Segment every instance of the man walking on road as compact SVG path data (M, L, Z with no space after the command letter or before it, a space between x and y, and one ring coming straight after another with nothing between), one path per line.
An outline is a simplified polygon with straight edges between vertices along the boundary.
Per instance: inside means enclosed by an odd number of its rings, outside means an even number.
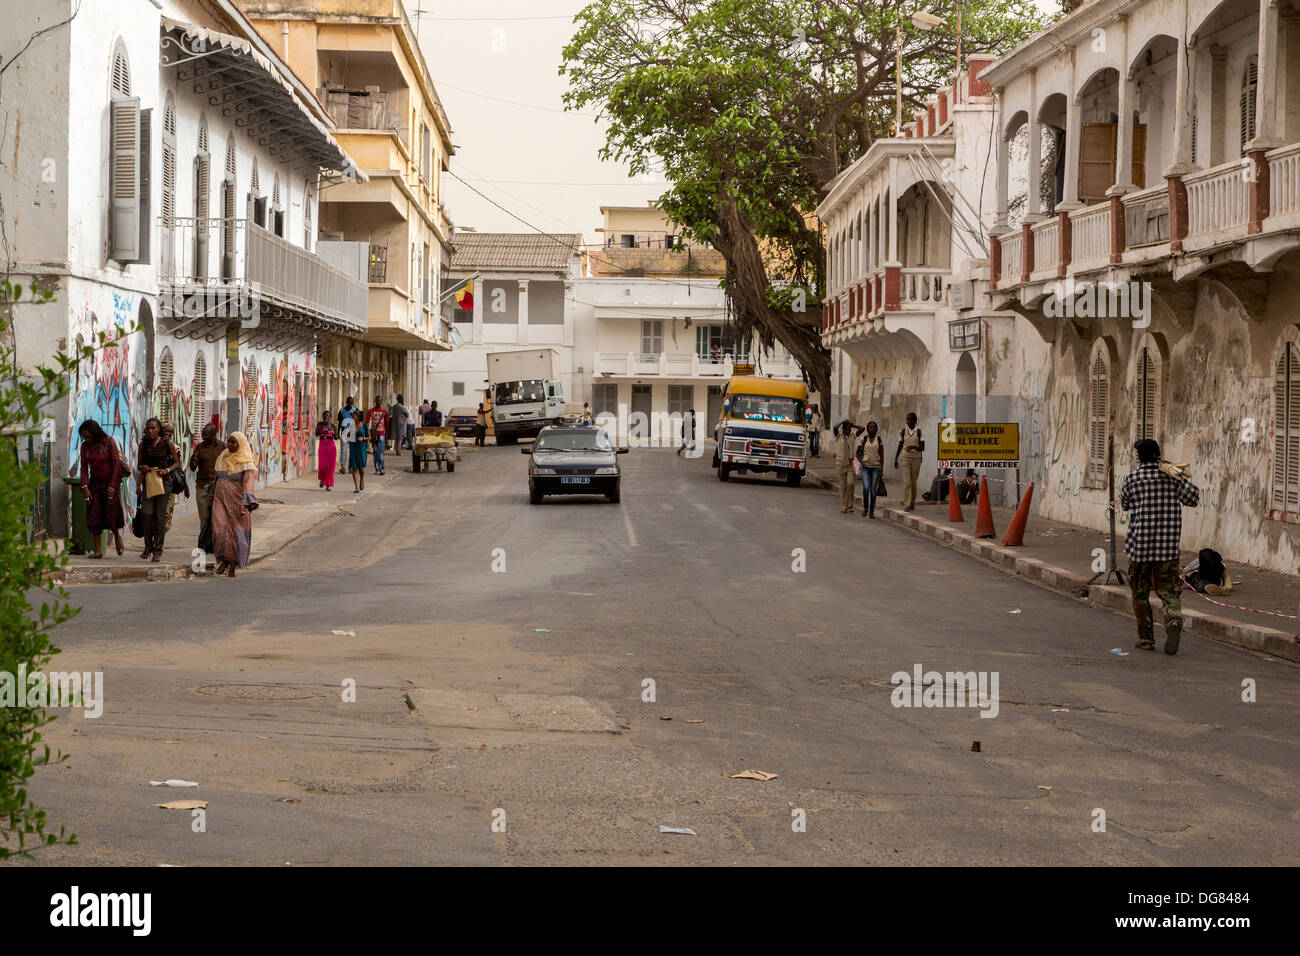
M352 440L349 436L354 433L348 427L348 423L352 422L352 413L358 410L354 404L354 396L349 395L337 415L338 429L341 444L340 449L340 474L346 474L351 451L350 447Z
M376 396L374 405L367 414L366 423L374 451L375 467L375 474L384 475L386 434L388 429L389 415L382 403L382 396Z
M1165 654L1172 655L1178 651L1183 623L1181 613L1181 583L1178 567L1182 506L1195 507L1199 504L1199 490L1181 469L1161 464L1159 444L1151 439L1143 439L1134 444L1140 466L1125 478L1121 489L1120 504L1130 515L1124 550L1130 561L1128 572L1138 630L1137 648L1154 651L1154 628L1149 593L1153 588L1163 603L1166 635Z
M832 436L835 440L836 472L840 493L840 507L842 513L853 514L854 493L856 481L852 468L852 462L856 441L856 435L865 431L862 427L855 425L846 418L832 429Z
M695 410L692 408L683 416L681 428L681 444L676 453L678 457L682 456L684 452L693 449L694 443L695 421Z
M900 430L900 439L895 455L894 468L898 470L900 454L902 458L904 474L904 511L914 511L917 490L917 484L921 468L922 458L925 446L922 433L917 426L917 417L915 413L909 413L906 417L906 427Z

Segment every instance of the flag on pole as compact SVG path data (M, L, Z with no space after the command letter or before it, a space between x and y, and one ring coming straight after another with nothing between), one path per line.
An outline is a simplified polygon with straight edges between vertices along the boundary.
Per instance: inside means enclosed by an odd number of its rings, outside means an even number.
M472 276L471 278L465 280L451 290L451 294L454 295L457 307L465 310L469 310L473 309L474 303L474 280Z

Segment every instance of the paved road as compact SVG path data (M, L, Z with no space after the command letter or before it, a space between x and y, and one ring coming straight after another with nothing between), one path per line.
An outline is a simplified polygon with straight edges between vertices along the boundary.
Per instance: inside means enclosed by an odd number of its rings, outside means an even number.
M71 824L83 846L52 851L49 860L101 863L455 863L1278 864L1300 857L1300 669L1188 636L1181 655L1111 655L1109 648L1132 649L1132 621L1033 586L880 522L839 515L833 494L750 479L719 483L704 460L684 461L661 449L627 455L623 503L557 498L530 507L516 449L477 451L455 474L409 475L235 580L79 587L87 611L59 631L60 667L105 671L107 704L101 719L60 718L49 735L72 759L38 774L34 791L55 822ZM925 670L997 672L1001 702L992 720L973 708L894 708L889 678L920 663ZM208 801L206 832L193 832L190 814L153 805L191 795ZM198 792L149 787L165 777L200 781ZM727 777L746 768L779 774L768 782ZM1257 681L1258 702L1242 703L1242 679ZM692 827L697 835L660 835L659 825ZM356 680L356 703L341 700L345 680ZM1105 811L1107 831L1094 833L1095 810ZM791 570L801 548L807 571Z

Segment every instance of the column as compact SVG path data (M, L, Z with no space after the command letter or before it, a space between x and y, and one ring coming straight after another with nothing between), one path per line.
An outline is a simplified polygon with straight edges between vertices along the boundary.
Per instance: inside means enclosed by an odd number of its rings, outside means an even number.
M1163 173L1166 178L1183 175L1192 170L1192 93L1188 89L1191 74L1190 65L1191 48L1179 36L1176 57L1174 127L1173 132L1174 151L1173 162ZM1184 20L1186 16L1186 9L1184 5Z
M1024 223L1044 221L1041 212L1041 185L1042 173L1041 150L1041 127L1038 114L1038 105L1036 91L1036 70L1030 70L1029 75L1029 96L1027 130L1027 181L1028 193Z
M528 288L529 280L521 279L518 283L517 343L521 345L528 344Z
M564 285L563 345L570 347L574 345L574 297L575 283L571 280L565 280Z
M996 193L996 213L991 232L997 233L1005 230L1007 226L1008 210L1009 145L1005 132L1005 88L999 88L995 93L997 103L992 134L996 139L997 148Z
M1277 105L1277 86L1279 21L1277 0L1259 0L1259 15L1256 108L1256 122L1255 137L1246 145L1249 152L1273 148L1281 144L1278 138Z
M897 168L898 161L897 157L891 157L889 163L889 201L890 207L887 211L888 229L888 263L898 265L897 234L897 208L898 198L897 181L898 183Z
M486 295L486 287L482 276L474 280L474 287L472 314L472 343L479 344L483 343L483 312Z
M1119 73L1117 113L1118 117L1115 180L1107 195L1113 197L1120 196L1134 188L1132 181L1133 125L1133 82L1129 67L1128 18L1120 16L1118 20L1122 34L1120 47L1124 55ZM1114 218L1114 208L1112 208L1112 222Z
M1078 185L1081 138L1081 111L1078 99L1079 92L1075 49L1070 47L1071 73L1070 93L1067 98L1067 124L1065 140L1066 164L1063 193L1063 201L1056 206L1058 210L1069 210L1079 208L1083 205L1078 198Z

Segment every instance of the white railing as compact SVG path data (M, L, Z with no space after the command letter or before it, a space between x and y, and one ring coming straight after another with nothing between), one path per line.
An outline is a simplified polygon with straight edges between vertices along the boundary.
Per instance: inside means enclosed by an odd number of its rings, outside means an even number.
M939 271L932 267L906 267L901 269L900 302L934 306L943 301L946 289L947 273Z
M1248 179L1249 165L1240 160L1184 177L1188 200L1188 236L1195 236L1208 234L1243 226L1248 220L1249 183Z
M1267 154L1269 177L1270 204L1269 209L1270 216L1283 215L1300 212L1300 142L1274 150Z
M1034 272L1050 270L1055 272L1059 263L1059 246L1060 236L1059 219L1055 219L1036 224L1032 228L1032 233L1034 244Z
M598 376L638 376L672 378L730 378L734 372L735 362L754 362L760 373L796 377L800 374L797 363L787 354L759 358L735 357L729 352L716 357L710 355L702 356L694 352L644 354L637 352L595 352L593 358L593 375Z
M1023 236L1021 232L1004 235L1001 239L1001 262L1000 283L1005 284L1017 284L1021 279L1023 260L1022 254Z
M1110 202L1089 207L1071 215L1071 267L1109 260L1111 246L1111 223Z
M367 327L369 289L366 283L326 263L323 259L245 219L196 219L188 216L159 220L159 282L170 290L194 287L231 288L240 287L256 299L362 330Z
M1170 238L1169 205L1168 186L1162 185L1122 196L1125 219L1125 239L1126 249L1167 242Z

